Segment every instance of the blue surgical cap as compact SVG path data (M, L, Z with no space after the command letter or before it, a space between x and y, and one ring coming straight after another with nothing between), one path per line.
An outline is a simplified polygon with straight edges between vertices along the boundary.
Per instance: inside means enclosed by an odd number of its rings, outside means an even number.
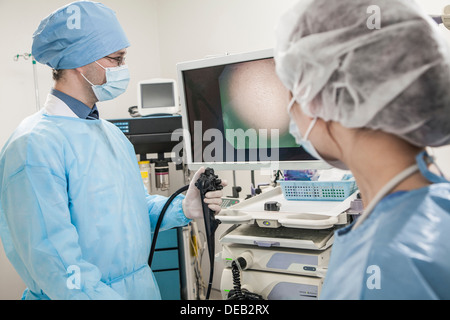
M72 69L84 66L102 58L110 54L130 46L130 44L116 16L115 12L110 9L101 3L88 1L78 1L69 4L57 10L41 21L40 25L33 35L32 54L37 61L47 65L56 70L65 69Z

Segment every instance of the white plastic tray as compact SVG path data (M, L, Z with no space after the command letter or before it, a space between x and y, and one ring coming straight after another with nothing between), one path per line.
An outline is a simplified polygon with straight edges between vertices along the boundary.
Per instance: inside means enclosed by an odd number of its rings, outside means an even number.
M324 250L331 246L334 240L334 229L320 230L298 229L281 227L275 229L258 227L255 223L252 225L236 225L227 230L219 239L221 244L234 244L249 245L268 248L288 248L312 250Z
M343 201L289 201L284 198L280 186L276 188L222 210L216 217L223 223L232 224L252 224L256 222L262 227L278 227L282 226L291 228L314 229L326 229L331 228L337 224L343 224L347 222L345 213L350 207L350 202L356 198L356 192ZM264 211L264 204L268 201L276 201L281 204L280 211Z

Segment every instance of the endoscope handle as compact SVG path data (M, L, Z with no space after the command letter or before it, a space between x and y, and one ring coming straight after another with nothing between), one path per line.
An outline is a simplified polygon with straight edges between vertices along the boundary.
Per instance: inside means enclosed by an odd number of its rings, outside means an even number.
M222 182L218 177L218 176L214 174L214 170L211 168L206 168L204 172L200 175L200 177L195 184L204 194L211 191L221 190L223 189Z
M212 286L214 271L214 261L215 239L214 235L217 228L220 223L220 220L215 219L215 212L209 208L207 204L204 201L206 193L211 191L222 190L223 188L221 181L218 176L214 174L214 170L210 168L206 168L204 173L201 174L199 179L196 181L195 186L199 189L201 198L205 227L207 241L208 247L208 251L210 262L210 273L207 290L206 299L209 299L210 294Z
M207 192L221 190L223 189L222 182L214 172L213 168L206 168L204 173L201 174L200 177L195 184L200 191L201 195L202 204L206 210L204 210L204 217L206 226L208 230L212 233L214 233L218 226L221 222L215 218L215 212L208 207L204 202L204 199ZM210 214L205 214L208 212Z

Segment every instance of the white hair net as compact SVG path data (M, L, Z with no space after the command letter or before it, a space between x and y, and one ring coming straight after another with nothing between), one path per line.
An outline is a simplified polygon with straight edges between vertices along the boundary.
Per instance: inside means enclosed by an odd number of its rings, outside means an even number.
M450 75L449 50L435 22L423 13L414 1L400 0L303 0L284 15L277 29L277 44L275 50L275 58L278 76L287 88L292 91L303 111L310 116L338 122L347 128L369 128L395 134L417 146L439 146L450 144ZM370 28L372 19L376 19L374 8L380 8L380 29Z

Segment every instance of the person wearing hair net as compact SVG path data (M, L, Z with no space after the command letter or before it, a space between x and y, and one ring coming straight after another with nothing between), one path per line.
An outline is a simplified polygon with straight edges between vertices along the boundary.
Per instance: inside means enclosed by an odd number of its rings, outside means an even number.
M99 118L96 102L114 99L126 90L129 80L128 68L124 63L128 40L113 11L100 3L80 0L58 9L43 20L34 34L32 52L36 60L51 67L56 81L43 109L22 122L7 142L0 155L0 233L7 256L27 286L22 299L161 299L159 289L148 263L152 232L167 198L148 194L142 181L133 146L116 126ZM186 225L193 219L202 217L200 194L193 184L204 169L200 169L195 175L186 195L177 196L168 209L160 230ZM207 193L205 201L212 210L220 211L221 191Z
M362 196L364 211L356 221L336 232L328 270L321 293L320 299L450 299L450 184L443 176L432 172L433 159L424 148L450 145L450 52L435 23L422 12L414 1L392 0L306 0L299 3L283 17L278 27L275 54L278 75L293 97L288 109L291 119L291 132L300 144L313 155L335 167L352 171ZM373 13L379 11L379 28L373 27Z

